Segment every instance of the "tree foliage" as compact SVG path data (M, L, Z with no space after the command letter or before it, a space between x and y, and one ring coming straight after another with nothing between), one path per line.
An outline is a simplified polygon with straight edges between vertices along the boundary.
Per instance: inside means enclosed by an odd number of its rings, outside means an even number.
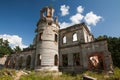
M17 53L21 52L21 48L18 46L16 46L13 50L9 45L9 44L8 40L3 40L1 37L0 42L0 57L4 57L3 56L8 54L8 55L13 53Z
M18 46L17 45L14 49L15 54L16 53L20 53L21 52L21 48Z
M111 53L114 66L116 66L120 68L120 37L109 37L105 35L104 36L100 36L94 40L101 40L106 39L108 43L108 48Z
M11 54L13 51L9 45L9 44L8 40L3 40L1 37L0 42L0 57L5 56L3 55Z

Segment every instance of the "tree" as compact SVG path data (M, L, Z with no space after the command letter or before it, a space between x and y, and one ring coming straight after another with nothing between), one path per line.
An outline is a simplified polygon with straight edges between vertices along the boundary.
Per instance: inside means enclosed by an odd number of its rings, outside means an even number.
M120 68L120 38L114 37L109 37L108 40L108 48L111 53L112 53L112 57L114 65Z
M21 52L21 48L18 46L17 45L14 49L15 54L16 53L20 53Z
M13 51L11 47L10 48L8 40L3 40L1 37L0 42L0 57L4 56L5 55L13 53Z
M120 68L120 37L109 37L105 35L104 36L100 36L94 40L98 41L96 40L101 40L106 39L108 43L108 49L111 53L114 66L116 66Z
M95 37L95 41L104 40L108 38L106 35L102 35L104 36L100 36L96 38Z

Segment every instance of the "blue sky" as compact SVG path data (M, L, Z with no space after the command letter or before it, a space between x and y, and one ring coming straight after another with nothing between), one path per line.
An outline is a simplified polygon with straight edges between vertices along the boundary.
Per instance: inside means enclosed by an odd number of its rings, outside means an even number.
M21 47L25 47L32 43L33 39L35 35L34 31L36 28L37 21L39 20L40 16L40 9L46 6L53 6L55 10L54 16L58 16L59 22L62 28L67 26L82 22L85 22L88 26L95 37L97 37L100 35L106 35L116 37L120 37L120 4L120 0L0 0L0 37L2 37L5 39L9 39L10 43L11 41L11 46L20 45Z

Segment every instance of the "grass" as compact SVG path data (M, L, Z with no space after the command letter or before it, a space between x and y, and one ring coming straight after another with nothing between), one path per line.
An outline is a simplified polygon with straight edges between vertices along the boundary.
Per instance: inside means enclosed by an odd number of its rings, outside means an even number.
M114 75L110 76L110 80L120 80L120 69L119 68L115 68L114 73Z
M80 80L81 77L79 76L72 76L69 74L64 74L64 73L61 75L53 75L53 73L48 72L50 73L38 72L32 72L28 75L25 75L21 76L20 80Z
M120 69L119 68L115 68L114 73L113 75L105 73L100 73L89 71L87 71L82 74L78 74L73 76L70 74L63 73L62 75L52 76L54 75L49 74L45 75L44 73L38 72L34 72L34 71L28 75L21 76L20 80L82 80L82 78L84 74L92 77L97 78L97 80L120 80Z
M115 68L114 71L114 73L112 74L104 73L100 73L88 71L83 74L85 74L92 77L97 78L97 80L120 80L120 69L119 68Z
M25 75L21 76L20 80L52 80L52 76L50 75L44 75L40 72L33 72L35 71L31 72L29 75Z
M4 69L0 70L0 80L13 80L13 79L16 74L15 70L9 69Z
M114 74L112 75L105 73L100 73L89 71L87 71L81 74L74 75L74 76L70 74L64 73L61 75L54 75L54 77L52 72L40 72L30 71L32 72L27 75L22 75L20 78L20 80L82 80L83 75L87 75L93 77L98 79L96 80L120 80L120 69L119 68L115 68L114 70ZM0 70L0 80L14 80L14 76L16 75L16 71L11 69L4 69Z

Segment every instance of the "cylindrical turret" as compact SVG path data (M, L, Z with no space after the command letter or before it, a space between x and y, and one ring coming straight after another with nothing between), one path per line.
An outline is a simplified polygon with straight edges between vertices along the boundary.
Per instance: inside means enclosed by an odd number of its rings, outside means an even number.
M37 31L36 44L36 55L35 68L36 70L53 71L58 71L59 54L58 53L58 41L59 41L58 37L59 39L58 34L59 28L58 24L55 24L57 23L53 21L55 21L53 17L53 15L54 9L50 7L46 7L42 9L41 12L41 17L38 23L37 22L37 26L36 33ZM44 15L42 14L46 13L46 15Z

